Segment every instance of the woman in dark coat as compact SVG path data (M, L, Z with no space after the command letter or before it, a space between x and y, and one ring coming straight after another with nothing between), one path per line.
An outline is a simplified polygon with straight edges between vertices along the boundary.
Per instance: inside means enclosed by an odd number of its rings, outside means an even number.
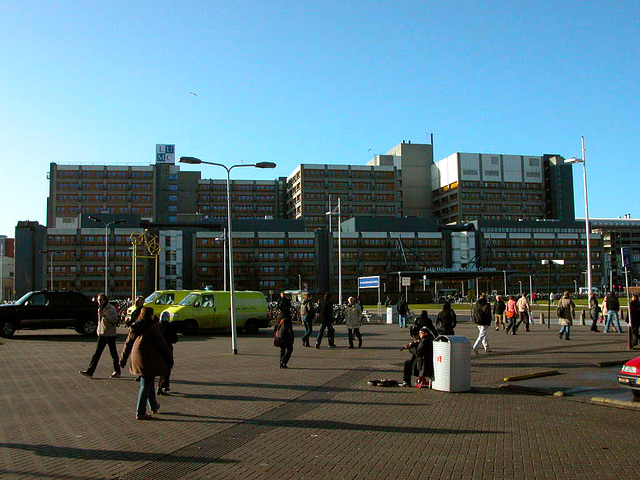
M419 377L418 385L430 387L432 379L434 375L433 358L433 336L428 327L422 327L419 332L420 340L415 341L403 348L407 348L412 355L411 360L404 361L403 382L400 386L411 386L411 375Z
M595 332L599 332L597 325L601 310L595 293L592 293L590 297L589 303L590 311L590 316L592 323L590 331Z
M131 373L141 377L137 403L136 416L137 420L146 420L153 418L146 413L147 402L153 413L157 413L159 406L156 396L155 385L155 377L167 375L173 364L173 356L164 338L159 324L154 316L153 307L143 307L140 317L131 327L125 343L121 358L121 367L124 368L130 355L131 358Z
M288 368L287 364L292 354L294 343L294 335L292 323L290 316L287 316L281 312L278 317L278 322L275 327L275 331L277 335L278 346L280 347L280 368L284 369Z
M640 336L639 332L640 328L640 301L637 294L633 294L631 300L629 304L630 326L632 333L632 347L640 345Z
M457 321L455 312L452 308L450 302L445 302L442 310L438 315L436 323L436 330L439 335L455 335L454 329L457 325Z
M426 310L422 310L420 317L417 317L413 325L410 330L410 334L414 339L419 340L419 332L422 327L427 327L429 331L433 336L435 338L437 335L437 331L435 327Z

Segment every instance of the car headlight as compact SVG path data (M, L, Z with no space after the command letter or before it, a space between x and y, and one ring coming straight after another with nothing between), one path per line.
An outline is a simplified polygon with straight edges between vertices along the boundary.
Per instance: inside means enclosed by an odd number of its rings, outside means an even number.
M626 366L623 366L621 371L627 373L637 374L637 368L634 366L624 365Z

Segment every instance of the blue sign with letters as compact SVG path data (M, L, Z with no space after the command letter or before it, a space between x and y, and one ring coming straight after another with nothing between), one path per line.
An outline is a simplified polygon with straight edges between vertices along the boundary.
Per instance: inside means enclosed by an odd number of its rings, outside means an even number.
M373 276L371 277L360 277L358 278L359 282L359 288L379 288L380 286L380 277L378 276Z

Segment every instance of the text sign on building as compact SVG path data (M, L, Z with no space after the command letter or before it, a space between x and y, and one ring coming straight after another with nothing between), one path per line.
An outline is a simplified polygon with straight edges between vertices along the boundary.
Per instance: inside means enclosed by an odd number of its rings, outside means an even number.
M402 277L402 286L408 287L411 286L411 277Z
M379 288L380 284L380 277L378 276L373 276L371 277L360 277L358 278L359 282L359 288Z
M175 164L175 145L161 144L156 144L156 163L161 164Z

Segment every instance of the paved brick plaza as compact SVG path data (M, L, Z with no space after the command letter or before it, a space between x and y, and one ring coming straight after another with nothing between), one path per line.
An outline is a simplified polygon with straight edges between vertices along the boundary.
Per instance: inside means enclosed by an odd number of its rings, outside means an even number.
M346 350L346 328L338 325L338 350L303 348L298 337L289 370L278 370L278 353L268 331L252 337L239 335L239 355L232 356L229 335L182 337L177 345L171 397L160 397L161 407L156 421L136 421L133 416L138 385L130 375L111 380L108 350L104 353L94 379L83 378L77 372L87 366L96 342L66 330L20 332L12 339L0 339L0 424L0 479L75 479L320 478L368 479L373 478L492 478L625 479L638 478L640 412L591 404L582 397L559 398L509 393L498 388L504 376L558 368L564 375L554 378L555 385L577 373L589 372L595 362L632 358L621 335L590 334L589 327L573 327L571 342L558 340L555 324L551 330L535 324L532 332L509 336L490 330L490 341L495 353L472 358L472 393L453 394L421 389L371 387L366 380L377 378L401 378L401 364L409 355L397 349L408 340L408 333L394 325L364 325L364 349ZM476 337L476 327L462 324L456 333ZM119 338L119 351L124 340L124 329Z

